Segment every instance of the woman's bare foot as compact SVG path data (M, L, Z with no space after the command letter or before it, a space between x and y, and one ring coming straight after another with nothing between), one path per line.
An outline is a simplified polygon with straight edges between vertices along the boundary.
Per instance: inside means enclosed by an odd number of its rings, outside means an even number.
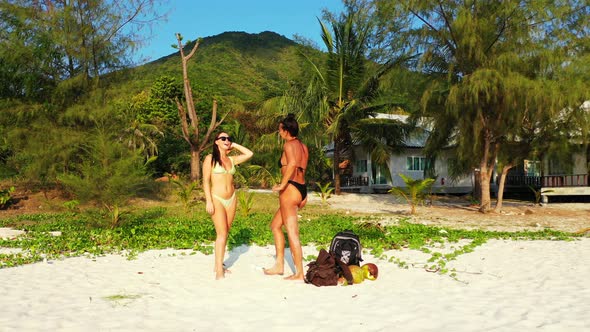
M290 276L283 278L286 280L304 280L303 274L294 274Z
M283 275L284 273L284 268L276 265L269 269L263 268L263 270L264 274L269 275Z
M216 280L222 279L225 278L225 274L231 274L231 270L225 268L225 264L224 266L221 273L217 273L217 272L215 269L214 271L216 274Z

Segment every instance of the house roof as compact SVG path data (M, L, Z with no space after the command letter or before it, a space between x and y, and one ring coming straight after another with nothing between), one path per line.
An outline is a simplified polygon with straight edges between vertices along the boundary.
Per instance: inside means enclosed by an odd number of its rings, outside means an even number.
M426 145L426 141L431 131L427 129L428 125L424 121L420 121L418 127L424 130L419 131L415 131L406 139L404 143L405 147L410 148L424 148ZM378 113L374 116L371 116L371 118L380 119L386 119L399 121L405 123L407 123L409 116L400 114L390 114ZM324 147L324 151L329 152L333 151L334 147L333 141L331 142ZM357 142L355 145L359 145Z
M417 125L421 130L414 130L411 134L405 141L405 147L410 148L425 148L427 140L429 136L432 131L432 125L425 119L421 119L423 120L419 120ZM409 120L409 115L397 114L392 114L378 113L371 118L380 119L385 119L396 120L405 123ZM586 100L580 107L586 111L590 113L590 100ZM334 148L333 142L332 142L324 147L324 151L328 152L332 152ZM450 146L455 145L455 136L451 141ZM357 142L355 145L359 145Z
M428 125L423 121L419 121L418 127L422 129L421 131L416 131L412 132L410 136L404 142L406 147L411 148L422 148L426 146L426 142L430 132L428 129ZM390 114L378 113L372 118L379 119L385 119L396 120L402 122L407 123L409 116L400 114Z

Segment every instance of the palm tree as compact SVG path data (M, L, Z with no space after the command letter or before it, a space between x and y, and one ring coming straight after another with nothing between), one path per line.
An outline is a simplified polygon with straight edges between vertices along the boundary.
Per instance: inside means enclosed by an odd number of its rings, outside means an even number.
M405 187L395 187L390 190L389 189L389 193L403 197L407 201L410 206L412 215L416 213L416 205L417 205L423 202L426 195L426 190L430 189L435 180L432 178L418 179L414 179L405 175L400 173L399 175L405 183Z
M370 62L367 58L368 48L372 25L366 10L359 7L347 6L347 12L339 17L326 15L327 25L318 20L322 30L322 37L328 54L309 53L309 49L302 49L301 54L310 71L303 74L301 80L293 82L283 95L271 98L262 103L256 113L256 125L262 132L271 133L262 136L257 140L256 147L257 151L269 151L276 150L280 143L276 135L276 123L288 113L296 114L301 128L299 136L310 146L310 152L316 154L310 161L308 169L316 171L319 181L322 169L331 168L334 178L335 195L341 193L339 164L346 159L354 159L351 148L355 144L360 144L369 149L371 156L377 163L384 165L396 148L401 146L406 135L408 126L398 121L372 118L377 112L387 112L404 108L404 104L383 93L386 75L409 58L399 57L383 63ZM322 157L324 148L330 142L334 142L334 155L331 161Z
M399 102L383 97L380 83L384 76L402 62L402 57L380 64L370 63L366 57L371 28L371 24L362 13L350 9L338 18L328 17L331 29L321 21L322 39L328 52L325 67L320 67L307 58L315 74L305 91L307 104L303 109L308 112L303 115L310 123L321 123L329 139L334 144L333 167L335 194L341 194L341 185L339 164L345 159L353 159L351 147L356 143L367 143L373 156L384 162L393 151L393 147L401 146L405 133L405 128L402 123L370 118L379 111L387 111L400 106ZM384 125L389 126L389 130L382 130Z
M161 137L164 136L163 132L155 125L145 123L141 123L137 118L131 121L130 126L122 130L124 131L119 138L129 148L134 151L138 151L143 153L147 160L158 154L157 141L157 137Z

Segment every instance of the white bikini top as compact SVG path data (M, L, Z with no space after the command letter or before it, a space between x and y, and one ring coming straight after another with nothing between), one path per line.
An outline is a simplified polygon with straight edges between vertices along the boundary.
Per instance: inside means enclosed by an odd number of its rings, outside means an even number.
M233 160L230 156L229 158L232 166L229 171L224 168L222 164L216 163L212 170L212 173L217 174L228 174L232 175L235 174L236 170Z

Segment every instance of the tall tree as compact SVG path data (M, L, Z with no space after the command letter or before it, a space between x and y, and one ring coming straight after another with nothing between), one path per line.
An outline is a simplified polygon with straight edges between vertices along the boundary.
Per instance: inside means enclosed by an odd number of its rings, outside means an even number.
M51 38L51 34L45 26L35 19L35 9L20 3L23 1L1 1L0 6L0 98L9 98L30 101L47 100L61 77L60 67L56 66L54 61L57 51L57 47Z
M422 53L420 69L433 75L432 84L423 96L423 114L434 120L434 133L429 143L431 151L451 142L457 146L458 156L476 169L479 176L481 205L480 210L484 213L491 208L490 183L499 152L503 147L504 138L509 134L516 135L524 119L528 116L534 119L541 113L555 115L563 108L581 104L581 94L572 92L580 85L559 75L570 60L587 51L580 47L582 42L588 38L588 19L589 7L586 1L464 1L408 0L395 3L384 0L375 0L383 18L393 10L407 14L415 19L408 33L409 38L416 41ZM555 90L556 84L544 82L560 82L559 88Z
M76 82L65 85L61 89L86 89L90 84L98 82L100 75L129 64L128 56L143 39L139 32L161 17L156 11L158 0L131 0L127 1L89 0L5 0L0 3L0 61L3 65L0 71L1 86L7 85L0 97L7 94L11 97L15 94L26 94L29 98L39 95L46 98L49 92L63 80L81 77Z
M352 145L362 141L371 149L371 154L384 162L387 155L402 144L405 135L404 126L400 123L369 118L379 111L387 112L400 105L397 101L382 95L382 80L386 74L405 60L402 56L391 58L383 63L369 62L367 58L372 25L368 14L371 9L358 7L356 2L347 3L346 12L337 17L328 13L325 15L328 25L321 21L322 39L327 50L327 59L324 65L318 65L310 61L315 74L305 92L306 105L303 109L307 112L303 117L311 123L322 123L334 146L332 163L334 180L335 194L341 194L340 163L346 159L353 159ZM388 125L390 130L375 130L386 128Z

